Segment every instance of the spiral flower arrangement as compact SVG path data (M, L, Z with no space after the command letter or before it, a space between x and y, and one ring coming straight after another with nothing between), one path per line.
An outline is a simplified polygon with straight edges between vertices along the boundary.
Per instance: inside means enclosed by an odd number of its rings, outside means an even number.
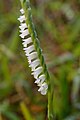
M52 103L53 99L53 96L51 81L47 68L42 52L42 50L40 46L39 39L38 41L37 33L36 33L32 18L32 13L30 5L30 1L28 0L20 0L22 8L20 11L21 12L21 16L17 19L20 21L20 27L19 25L20 32L20 36L22 39L23 43L22 43L24 47L25 55L26 55L28 60L29 66L31 69L32 73L31 73L34 77L35 78L35 82L38 86L39 87L38 91L43 95L46 95L47 93L48 101L48 118L49 120L53 120L54 115L53 114L53 107Z
M37 50L36 52L36 48L33 41L31 37L31 33L30 35L28 28L29 24L27 26L26 21L27 18L25 17L25 13L23 9L20 10L20 11L22 15L17 19L20 21L20 27L19 25L20 30L20 34L21 32L20 36L22 39L23 43L22 43L24 47L23 50L24 48L25 54L27 57L29 63L29 67L31 67L31 69L32 73L31 73L34 77L36 79L35 82L40 88L38 89L39 93L40 91L42 95L46 95L48 87L47 83L46 82L46 77L43 71L43 66L41 65L40 58L37 56L39 56Z

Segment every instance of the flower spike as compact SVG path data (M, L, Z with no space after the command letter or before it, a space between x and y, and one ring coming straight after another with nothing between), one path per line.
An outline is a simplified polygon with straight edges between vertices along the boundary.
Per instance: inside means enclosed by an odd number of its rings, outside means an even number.
M20 11L22 15L18 20L19 20L21 25L20 25L19 29L20 28L21 35L20 35L22 39L24 48L24 50L28 59L29 65L30 68L31 66L31 70L34 77L36 79L35 82L39 87L38 91L43 95L46 95L47 93L48 99L48 118L49 120L53 120L54 119L53 104L52 106L53 100L52 84L47 68L47 67L45 63L44 58L42 54L42 48L41 50L39 42L36 31L35 30L34 24L33 23L31 11L30 2L29 0L20 0L22 8ZM29 47L33 45L35 47L31 47L31 48Z
M46 82L46 77L43 66L41 62L41 60L39 56L39 53L38 51L39 51L41 52L40 53L43 52L41 51L40 50L42 49L37 50L39 49L37 48L39 47L40 49L40 46L39 46L38 45L36 49L36 46L37 41L34 41L32 38L32 32L31 34L28 27L31 25L27 24L26 25L26 20L29 18L26 18L25 13L25 12L22 8L20 11L22 15L22 17L21 15L18 19L20 22L20 27L19 25L20 30L20 34L21 32L20 36L22 39L23 43L22 43L24 48L23 48L25 52L26 57L27 56L29 64L29 68L30 66L31 68L32 73L31 73L34 77L36 79L35 82L40 88L38 89L39 93L40 91L42 95L46 95L48 87L47 80ZM42 55L40 54L40 57ZM28 36L29 34L29 38Z

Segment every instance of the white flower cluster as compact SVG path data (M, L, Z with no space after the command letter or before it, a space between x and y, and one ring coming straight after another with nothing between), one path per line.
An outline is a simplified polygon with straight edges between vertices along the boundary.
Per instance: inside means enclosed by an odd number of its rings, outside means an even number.
M43 74L43 69L40 63L40 61L38 57L38 53L36 52L35 47L33 43L32 38L30 36L28 29L28 27L25 21L26 19L25 15L24 14L24 10L22 9L19 11L22 13L22 17L21 15L18 19L20 22L20 27L19 25L20 30L20 34L21 32L20 36L22 39L23 43L22 43L24 47L25 55L27 56L29 64L29 67L31 67L32 73L32 74L36 80L35 82L40 88L38 89L39 93L40 91L42 95L46 95L48 87L47 83L45 81L46 77L45 79L45 74Z

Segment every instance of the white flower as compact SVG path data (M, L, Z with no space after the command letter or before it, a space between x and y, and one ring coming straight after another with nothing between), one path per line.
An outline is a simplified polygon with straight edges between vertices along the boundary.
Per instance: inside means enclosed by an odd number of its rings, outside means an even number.
M44 82L38 90L40 92L41 92L42 95L45 95L47 92L48 87L47 83Z
M28 60L30 64L32 61L33 60L37 58L38 57L37 52L31 52L33 53L29 54L29 57L27 53L26 52L26 56L28 56Z
M25 47L25 52L27 55L28 56L29 56L31 52L35 50L34 45L32 45L30 46L26 48Z
M18 18L18 19L21 23L25 21L26 20L25 15L23 15Z
M40 77L34 82L38 84L39 87L45 80L45 75L43 73L42 75L38 76Z
M28 66L32 68L32 71L35 71L36 67L40 65L40 61L41 60L37 59L35 60L32 62L30 62L32 63Z
M33 42L32 41L31 37L29 38L21 40L25 42L22 43L24 46L25 47L29 46L27 45Z
M39 68L36 68L32 74L33 76L34 74L34 78L37 79L38 77L42 72L43 68L41 67L37 67Z
M21 36L19 37L24 38L28 35L29 35L29 32L27 28L26 30L22 31L19 32L23 33L19 35Z
M19 27L21 30L22 31L27 28L27 27L26 23L21 23L21 25Z
M19 11L23 14L24 14L24 10L22 9Z
M30 73L34 76L35 80L36 78L35 83L40 87L38 91L41 91L39 92L43 95L46 95L48 87L47 83L45 82L46 78L44 73L43 72L43 67L41 65L40 60L38 56L38 54L36 50L31 37L30 38L30 34L28 30L29 25L27 25L25 21L26 19L24 14L24 10L22 9L19 11L22 13L22 17L21 15L18 19L20 22L21 23L19 27L20 29L20 34L21 32L20 36L22 39L23 43L22 43L24 47L23 50L25 51L25 55L27 56L29 64L29 68L30 66L31 68L32 73Z

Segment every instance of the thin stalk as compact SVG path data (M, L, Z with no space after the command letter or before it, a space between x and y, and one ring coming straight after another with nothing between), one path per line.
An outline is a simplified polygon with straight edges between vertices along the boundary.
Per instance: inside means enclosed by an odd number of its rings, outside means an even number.
M51 82L50 77L48 72L47 67L45 63L44 58L42 54L42 53L39 42L36 31L35 32L35 28L32 20L32 16L30 4L29 0L20 0L21 2L22 7L25 12L26 22L26 23L28 27L29 32L33 42L36 50L38 54L39 60L40 58L40 63L43 68L43 73L44 73L46 77L46 81L48 85L48 95L47 93L48 97L48 120L53 120L53 96L51 88Z
M48 120L54 120L53 109L53 93L51 88L51 84L48 84Z

